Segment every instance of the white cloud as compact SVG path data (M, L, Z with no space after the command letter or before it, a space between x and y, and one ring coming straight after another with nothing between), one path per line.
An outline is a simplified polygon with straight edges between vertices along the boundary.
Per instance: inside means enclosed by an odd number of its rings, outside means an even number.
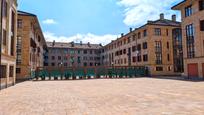
M56 24L58 23L53 19L47 19L43 21L43 24L49 24L47 25Z
M126 25L131 26L139 26L144 24L148 21L146 20L155 20L159 18L159 14L162 13L164 13L166 18L170 18L171 20L171 15L173 14L177 14L177 18L178 16L180 17L180 15L178 15L178 12L171 10L172 4L178 3L178 2L182 0L118 0L117 4L125 8L124 13L124 18L125 16L124 22ZM179 21L181 19L179 18L178 18Z
M73 41L79 43L81 40L83 43L87 43L89 42L93 44L100 44L100 43L104 45L108 44L109 43L113 40L114 40L118 37L117 35L113 35L109 34L103 35L102 36L96 35L90 33L86 34L77 34L73 36L68 37L64 36L58 36L53 33L48 32L44 32L44 34L46 41L52 42L54 40L57 42L71 42Z

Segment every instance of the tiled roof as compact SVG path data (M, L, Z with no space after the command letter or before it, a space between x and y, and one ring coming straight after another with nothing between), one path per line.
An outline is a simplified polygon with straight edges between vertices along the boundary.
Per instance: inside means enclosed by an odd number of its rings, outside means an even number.
M72 47L72 43L67 43L59 42L55 42L53 46L53 42L47 42L47 47L49 48L53 47L54 48L70 48L85 49L97 49L102 48L102 45L98 44L87 44L89 43L86 44L74 43L74 47Z

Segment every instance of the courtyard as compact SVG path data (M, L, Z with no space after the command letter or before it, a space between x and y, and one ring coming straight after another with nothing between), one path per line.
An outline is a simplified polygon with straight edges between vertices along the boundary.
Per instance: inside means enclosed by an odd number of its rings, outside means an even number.
M204 115L204 82L194 82L174 80L161 79L141 78L135 78L133 79L111 79L89 80L61 81L28 81L17 84L14 86L0 91L0 115Z

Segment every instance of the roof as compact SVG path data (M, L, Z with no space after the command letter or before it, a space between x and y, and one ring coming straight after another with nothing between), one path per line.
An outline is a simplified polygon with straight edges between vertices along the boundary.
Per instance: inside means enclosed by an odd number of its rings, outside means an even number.
M169 20L167 19L159 19L155 21L149 21L145 24L137 28L134 28L136 29L126 34L122 37L119 38L115 40L111 40L113 41L105 46L107 46L115 42L116 42L121 39L128 36L129 34L133 33L138 30L148 25L152 25L165 26L169 26L180 27L181 26L181 22Z
M47 42L47 47L50 48L69 48L84 49L98 49L102 48L102 45L100 44L87 44L89 43L86 44L74 43L70 42L72 43L59 42L55 42L53 47L53 42ZM72 44L74 44L74 47L72 47Z
M158 19L160 20L152 21L148 21L147 25L148 24L150 25L154 25L167 26L181 26L181 22L174 21L166 19Z
M173 6L171 9L177 10L177 6L178 7L187 1L185 0L183 0L183 1Z
M18 11L18 15L28 16L32 16L36 17L36 15L34 14L22 11Z

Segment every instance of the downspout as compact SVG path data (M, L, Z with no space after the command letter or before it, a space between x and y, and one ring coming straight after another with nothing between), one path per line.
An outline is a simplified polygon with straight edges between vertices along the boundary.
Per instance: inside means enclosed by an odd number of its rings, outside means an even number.
M1 0L1 4L0 5L1 5L0 9L1 13L0 20L1 24L0 25L0 91L2 88L1 89L1 84L2 80L1 82L2 74L1 63L1 59L2 55L1 57L2 49L2 24L3 10L2 12L3 8L3 0Z

